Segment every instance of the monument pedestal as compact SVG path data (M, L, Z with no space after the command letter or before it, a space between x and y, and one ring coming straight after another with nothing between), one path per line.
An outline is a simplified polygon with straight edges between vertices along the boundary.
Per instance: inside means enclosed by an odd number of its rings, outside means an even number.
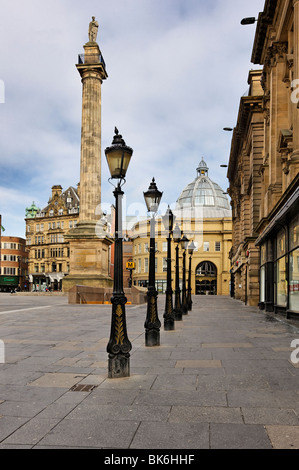
M109 263L109 247L114 241L106 235L99 238L96 234L96 223L89 223L78 224L76 228L70 231L66 238L69 240L70 254L70 274L63 279L63 291L66 292L76 285L83 285L91 287L113 287L113 282L109 272L110 268Z

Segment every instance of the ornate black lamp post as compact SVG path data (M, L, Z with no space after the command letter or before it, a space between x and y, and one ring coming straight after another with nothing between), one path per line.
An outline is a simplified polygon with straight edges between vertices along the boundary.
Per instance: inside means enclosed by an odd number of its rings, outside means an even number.
M157 189L154 177L147 192L144 192L144 198L146 203L147 209L152 215L150 222L150 238L149 261L149 282L147 294L147 317L144 325L145 329L145 346L160 346L160 331L161 323L158 317L157 299L158 295L156 288L155 281L155 215L157 212L163 194Z
M191 275L192 257L193 253L196 247L193 241L192 241L188 248L189 258L189 267L188 284L187 303L188 312L192 310L192 298L191 291L192 293L191 282Z
M182 251L183 249L183 276L182 297L182 311L183 315L187 315L188 313L187 299L186 278L186 251L188 246L189 240L185 235L180 240Z
M127 335L125 305L127 301L123 288L123 246L122 223L122 198L124 193L121 188L125 182L125 178L128 166L134 150L127 146L116 128L115 129L115 135L111 147L106 148L105 152L111 176L111 180L118 180L113 193L115 197L115 250L114 273L114 282L113 295L111 299L112 305L112 315L110 339L106 349L109 354L108 367L108 378L120 378L130 376L130 353L132 346Z
M176 244L176 264L175 269L176 273L175 274L175 306L174 310L175 320L178 321L182 321L182 314L181 293L179 282L179 244L181 239L182 233L177 223L173 232L173 239Z
M172 212L169 206L168 207L167 212L162 218L165 229L167 233L167 284L165 305L164 320L164 327L165 331L171 331L175 329L175 319L173 307L173 301L172 297L173 293L172 287L171 268L171 237L173 229L174 222L176 218Z

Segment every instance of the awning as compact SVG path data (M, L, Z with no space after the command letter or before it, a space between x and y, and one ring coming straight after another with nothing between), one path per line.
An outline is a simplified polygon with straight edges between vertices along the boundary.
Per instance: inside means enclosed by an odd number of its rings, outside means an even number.
M63 273L47 273L46 276L47 277L51 280L49 281L52 282L58 281L58 282L64 278L65 274Z

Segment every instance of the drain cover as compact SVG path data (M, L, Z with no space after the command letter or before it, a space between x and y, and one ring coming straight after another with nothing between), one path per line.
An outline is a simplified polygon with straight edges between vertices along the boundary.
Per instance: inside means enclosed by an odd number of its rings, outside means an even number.
M71 389L71 391L78 392L88 392L93 390L96 386L94 385L80 384L76 384L78 385L74 385Z

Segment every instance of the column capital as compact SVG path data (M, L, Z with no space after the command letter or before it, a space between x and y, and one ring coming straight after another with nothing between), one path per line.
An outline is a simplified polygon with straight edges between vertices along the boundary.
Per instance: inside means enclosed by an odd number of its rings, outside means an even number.
M100 63L95 63L97 64L80 64L76 65L78 71L81 76L82 80L86 78L92 78L99 79L102 81L108 78L108 74L107 73L104 65Z

